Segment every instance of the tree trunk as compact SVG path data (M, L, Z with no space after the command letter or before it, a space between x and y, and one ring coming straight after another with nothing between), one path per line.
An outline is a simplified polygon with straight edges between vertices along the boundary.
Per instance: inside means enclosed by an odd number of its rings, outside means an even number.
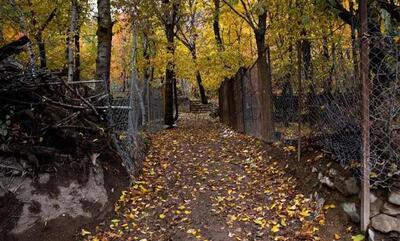
M42 68L42 69L47 67L47 63L46 54L45 44L43 38L42 31L38 32L36 38L35 36L35 40L37 41L38 48L39 50L40 68Z
M149 83L151 74L150 59L150 50L149 41L147 33L144 33L142 38L143 44L143 56L145 60L145 65L143 69L144 85L144 104L146 108L145 114L145 118L147 122L150 122L150 85Z
M358 67L359 61L357 45L357 30L354 22L350 25L351 29L352 48L353 68L353 72L354 70L353 77L353 87L357 87L360 85L359 78L359 65ZM351 0L350 2L350 12L353 16L355 13L354 4Z
M303 61L303 65L305 76L305 80L306 80L310 81L312 78L312 69L311 50L311 44L309 40L305 39L302 42L302 51ZM303 36L305 37L306 35L304 32Z
M139 117L138 112L134 113L135 111L136 103L138 103L140 110L141 118L140 122L140 126L143 126L145 123L145 109L143 99L142 91L139 90L138 80L137 67L136 68L137 62L137 44L138 46L137 39L137 34L136 27L137 26L133 25L133 41L132 56L131 77L131 84L134 88L131 88L131 99L135 100L131 106L132 110L130 116L135 116L135 118L131 120L134 125L134 128L133 133L137 133L138 126L139 122Z
M259 28L254 30L256 39L257 49L257 65L259 76L259 82L261 90L260 97L261 108L262 138L263 140L268 142L273 140L274 125L273 118L273 112L272 79L271 79L269 63L267 61L265 37L266 29L266 13L259 16Z
M75 39L70 36L75 36L77 29L77 4L76 0L74 0L73 2L72 0L71 11L70 30L69 35L70 33L68 48L68 81L74 81L75 65L74 60L74 41Z
M1 29L0 27L0 45L3 46L5 42L3 31L2 27Z
M173 109L173 84L175 76L174 69L175 68L174 63L172 59L169 59L167 64L165 78L165 117L164 115L165 120L165 124L171 128L172 128L174 124ZM175 51L174 46L174 24L167 24L165 25L166 31L166 35L168 42L167 52L169 56L173 56Z
M53 19L56 15L57 11L57 8L54 8L52 12L50 14L45 22L37 29L37 33L36 34L35 39L37 42L38 47L39 51L40 67L41 68L46 68L47 66L47 61L46 54L45 43L43 37L43 33L45 29L46 29L48 25ZM31 12L33 17L35 16L35 13L33 11ZM34 22L36 23L36 19Z
M177 121L179 117L179 109L178 96L177 85L177 81L175 77L174 79L173 87L174 89L174 100L175 110L175 114L174 121Z
M202 79L201 74L199 70L197 70L196 73L196 78L199 89L199 91L201 99L202 104L208 104L208 100L206 94L205 89L202 83ZM193 61L196 63L197 59L196 47L195 47L190 50L191 52Z
M28 37L26 36L22 36L22 37L17 40L16 40L1 47L0 48L0 61L2 61L7 58L13 55L18 54L23 51L24 51L24 46L28 44L30 41Z
M77 1L73 1L76 5L76 23L74 35L75 50L73 51L75 52L74 59L75 67L74 71L74 75L73 80L76 81L80 81L80 69L81 65L80 56L80 28L79 23L80 9L78 4Z
M164 119L165 125L172 129L174 125L174 89L175 69L175 65L173 57L171 57L167 63L165 76L164 99L165 97ZM178 8L178 4L169 0L163 0L162 2L164 6L169 10L165 12L164 21L165 32L167 40L167 52L168 56L173 56L175 52L174 40L175 34L174 29L175 31L176 20Z
M336 61L334 57L333 55L333 57L332 66L330 67L328 76L327 77L325 80L324 85L324 90L326 93L330 93L332 91L333 85L335 62ZM329 67L329 62L331 58L331 56L329 52L328 39L328 37L325 31L324 30L324 35L322 40L323 42L323 60ZM332 44L332 52L334 51L335 45L336 44Z
M111 59L112 37L112 30L113 22L112 24L110 5L110 0L97 0L98 12L98 31L97 29L98 46L96 64L96 77L97 79L105 81L106 88L109 93L110 89L110 75Z
M220 14L220 0L214 0L214 8L213 25L213 29L215 38L217 45L219 51L223 51L224 49L222 38L220 32L220 26L219 22Z

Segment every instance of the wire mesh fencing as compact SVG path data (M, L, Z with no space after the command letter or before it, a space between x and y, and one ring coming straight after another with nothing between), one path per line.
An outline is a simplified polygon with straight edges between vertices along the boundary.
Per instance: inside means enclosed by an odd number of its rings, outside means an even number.
M275 131L274 136L275 140L281 140L294 144L299 138L312 140L320 145L324 151L347 168L351 169L355 176L361 178L362 142L362 98L360 74L360 40L349 33L348 29L342 27L336 34L313 39L301 38L284 47L271 52L272 77L274 110L273 115ZM368 74L370 82L369 104L370 136L370 162L372 187L380 187L391 188L394 180L398 180L400 159L400 113L399 44L397 36L380 31L373 33L371 28L368 36L370 70ZM224 81L219 91L221 120L236 130L262 138L261 112L265 105L259 98L260 88L257 64L249 69L242 69L232 78Z
M105 102L107 119L114 145L123 162L123 164L132 176L139 170L140 160L144 159L144 143L140 131L144 129L155 130L162 128L163 104L161 90L147 85L144 89L139 87L137 79L133 79L128 82L127 89L117 85L113 85L111 89L108 86L103 84L102 92L106 94ZM108 89L110 89L108 94Z
M86 108L88 103L107 122L108 131L111 137L113 146L118 153L129 174L133 176L139 169L139 160L143 159L144 142L140 134L142 130L159 130L163 125L162 121L164 104L163 106L162 90L157 87L153 87L153 82L139 78L130 78L123 76L119 79L112 78L109 84L100 80L84 80L95 74L94 67L88 65L93 59L84 52L77 54L80 58L75 58L73 62L75 71L73 79L68 78L67 67L67 55L64 36L47 41L43 40L42 45L46 47L46 68L41 68L39 63L41 59L38 47L38 43L34 40L30 40L30 45L25 47L26 51L15 57L17 63L24 67L24 71L33 75L37 75L43 72L50 73L58 78L58 84L62 84L70 86L75 91L80 94L81 99L84 99L87 103L75 103L78 107L81 106ZM95 39L90 36L81 36L82 40L81 45L85 46L96 44Z

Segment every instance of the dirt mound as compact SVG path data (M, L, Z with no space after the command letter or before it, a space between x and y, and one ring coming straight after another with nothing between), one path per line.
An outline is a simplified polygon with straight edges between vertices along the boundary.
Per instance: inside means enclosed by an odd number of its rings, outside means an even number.
M121 190L129 184L129 177L116 156L109 153L100 156L102 165L88 167L87 171L78 171L73 166L68 170L65 166L62 172L41 174L37 179L27 178L17 178L5 193L0 198L0 212L2 219L0 226L1 240L22 240L37 241L56 240L67 241L74 240L83 226L89 226L102 220L112 212L114 204L120 195Z

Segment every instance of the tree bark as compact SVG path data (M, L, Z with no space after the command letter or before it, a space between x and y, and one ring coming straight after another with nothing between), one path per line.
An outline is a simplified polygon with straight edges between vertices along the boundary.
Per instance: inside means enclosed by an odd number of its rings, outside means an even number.
M141 117L140 125L143 126L145 123L145 110L142 92L142 91L139 90L138 80L139 82L137 70L136 64L137 66L137 52L138 38L136 29L136 27L133 23L133 36L132 34L133 40L132 56L131 77L131 100L134 100L133 102L131 101L131 106L133 109L136 105L136 99L139 105ZM133 123L134 128L133 133L137 133L139 116L138 113L134 113L134 109L130 111L130 115L132 118L131 122Z
M171 128L172 128L174 124L173 109L173 84L175 76L174 68L175 68L173 59L169 59L167 64L165 78L165 117L164 115L165 120L165 124ZM166 31L166 35L168 43L167 51L170 56L173 56L175 51L174 44L174 25L172 24L167 24L165 25Z
M177 121L179 117L179 107L178 96L177 81L175 77L174 80L173 86L174 90L174 100L175 110L175 114L174 121Z
M46 68L47 66L47 61L45 43L43 37L43 33L44 31L47 27L49 23L53 20L57 13L57 8L54 8L52 12L50 14L47 19L37 31L35 38L35 39L37 42L38 47L39 51L40 67L42 68Z
M68 81L74 81L75 66L74 59L75 48L74 43L74 37L76 33L77 29L77 14L78 16L77 9L77 4L76 0L71 1L71 13L70 26L70 30L69 34L70 34L68 49ZM73 36L72 38L70 37Z
M360 82L359 81L359 65L358 67L359 59L357 47L357 30L353 22L353 24L350 25L351 29L352 48L353 68L354 73L353 74L353 81L354 79L353 87L355 87L359 86ZM350 11L353 16L355 13L354 4L351 0L350 3Z
M145 118L147 122L151 122L150 115L150 79L151 75L150 56L151 54L150 49L149 40L148 36L146 32L144 32L142 40L143 42L143 56L145 60L145 65L143 69L144 85L144 104L146 108L145 114Z
M4 37L3 29L0 29L0 45L2 46L3 45L5 40Z
M257 65L259 76L259 82L261 91L260 95L261 107L262 139L269 142L273 140L274 125L273 118L273 109L272 86L272 81L270 71L271 70L267 61L267 57L266 53L267 49L265 41L266 27L266 20L267 14L265 13L260 15L258 19L259 20L258 29L254 29L256 39L257 49Z
M208 104L208 99L206 95L205 89L203 85L202 80L201 74L199 70L197 70L196 73L196 79L199 89L200 96L202 104ZM195 63L197 62L197 58L196 47L195 47L190 50L191 52L192 58Z
M107 91L110 92L110 74L111 60L112 38L112 29L113 25L111 17L110 0L97 0L98 12L98 31L97 29L98 46L96 64L96 77L97 79L105 81Z
M165 98L164 119L165 125L172 129L174 125L174 91L175 69L175 65L173 57L175 52L174 37L175 39L175 28L178 8L178 4L175 2L170 2L170 0L163 0L162 2L164 6L167 10L164 18L164 22L165 32L167 40L167 54L172 57L167 62L165 77L164 98Z
M216 42L217 46L219 51L223 51L224 49L222 38L220 32L220 25L219 21L220 17L220 0L214 0L214 8L213 25L213 29Z
M74 71L74 75L73 80L76 81L80 81L80 70L81 66L80 53L80 27L79 23L80 11L80 7L77 1L75 1L76 7L76 26L74 36L74 42L75 46L74 53L75 51L74 60L75 67Z
M23 51L24 51L24 46L30 42L29 38L27 36L23 36L20 38L19 39L7 44L4 46L0 48L0 61L1 61L13 55L18 54Z
M43 38L42 32L38 32L35 38L35 39L37 42L38 47L39 51L40 68L42 68L42 69L47 67L47 61L45 45Z
M301 43L302 48L303 64L304 72L305 76L305 80L311 80L312 78L312 58L311 49L311 43L307 38L306 40L307 34L303 29L302 34L302 35L304 38Z

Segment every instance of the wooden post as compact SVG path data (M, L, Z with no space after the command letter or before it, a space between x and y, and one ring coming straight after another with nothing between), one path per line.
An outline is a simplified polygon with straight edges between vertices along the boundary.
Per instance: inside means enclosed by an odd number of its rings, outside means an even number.
M361 230L366 232L368 228L370 220L370 130L369 107L370 82L369 79L369 62L368 29L368 9L367 0L360 0L360 10L361 30L360 37L361 43L360 74L362 85L362 181L361 204Z

